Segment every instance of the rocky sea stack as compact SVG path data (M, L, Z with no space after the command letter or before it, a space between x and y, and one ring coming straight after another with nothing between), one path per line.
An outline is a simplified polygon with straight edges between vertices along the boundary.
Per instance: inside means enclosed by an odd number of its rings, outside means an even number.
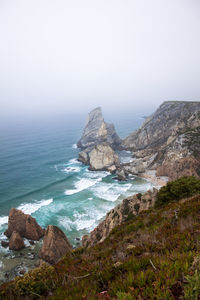
M105 122L103 117L101 108L97 107L89 113L87 120L81 139L78 141L77 146L82 149L91 148L100 143L105 142L109 144L113 149L117 149L121 147L121 140L117 134L115 130L115 128L113 124L109 124Z
M107 170L112 172L116 170L118 163L119 163L118 158L116 151L123 148L122 142L116 132L113 124L109 124L105 122L103 117L101 108L99 107L93 110L89 113L87 121L81 138L77 144L78 147L82 150L79 154L78 160L90 166L90 170Z

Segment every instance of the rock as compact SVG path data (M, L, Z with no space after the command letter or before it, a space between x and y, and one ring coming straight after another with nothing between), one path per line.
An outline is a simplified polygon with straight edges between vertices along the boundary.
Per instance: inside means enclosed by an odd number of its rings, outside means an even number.
M80 153L79 151L78 161L80 161L85 164L89 164L89 157L87 152L85 151L81 151Z
M128 245L126 249L128 250L132 250L136 248L136 246L134 245Z
M88 116L87 122L85 127L81 138L77 144L78 148L85 149L89 147L93 147L98 144L104 142L106 142L111 145L114 149L116 148L120 148L121 146L121 140L115 131L114 125L112 124L105 123L103 117L102 112L100 107L97 107L97 108L91 111Z
M89 153L90 165L90 169L93 170L106 170L110 167L118 163L118 157L117 155L111 147L107 144L106 143L102 143L95 146L93 150Z
M30 245L35 245L35 242L31 240L29 241Z
M34 218L27 214L25 214L20 210L13 208L10 211L9 215L8 224L8 228L5 232L5 234L8 238L12 235L13 231L17 231L20 235L22 237L33 240L38 240L44 235L44 231L38 224Z
M118 171L117 172L117 179L120 181L126 181L127 179L127 177L124 170L122 169Z
M9 242L5 241L1 241L1 246L5 248L7 248L9 246Z
M51 264L54 264L60 260L65 254L70 253L71 253L72 249L72 247L64 233L57 226L49 225L46 229L42 247L39 255L41 259Z
M23 240L19 233L20 232L14 231L13 230L9 243L9 249L12 250L19 250L25 248L25 245Z
M114 174L115 173L117 169L115 165L111 165L113 166L107 167L107 171L111 173L112 174Z

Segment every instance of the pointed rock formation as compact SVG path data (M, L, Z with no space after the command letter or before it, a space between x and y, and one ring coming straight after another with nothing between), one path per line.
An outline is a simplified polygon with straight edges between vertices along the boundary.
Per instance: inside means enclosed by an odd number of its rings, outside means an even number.
M42 247L39 255L41 259L51 264L55 264L56 263L66 254L71 252L72 251L72 247L64 233L57 226L49 225L46 229Z
M22 238L19 233L20 232L14 231L13 230L11 237L9 241L9 249L12 250L19 250L24 248L25 246L24 242Z
M44 235L44 231L38 224L34 218L27 214L25 214L20 210L13 208L10 211L9 215L8 224L8 228L5 232L6 237L11 237L13 231L17 231L20 235L22 237L24 237L31 240L38 240Z
M87 121L81 138L77 144L78 147L82 149L91 148L92 148L96 145L103 142L107 142L113 149L121 147L121 140L118 135L117 135L113 124L109 124L104 121L101 108L97 107L89 113Z

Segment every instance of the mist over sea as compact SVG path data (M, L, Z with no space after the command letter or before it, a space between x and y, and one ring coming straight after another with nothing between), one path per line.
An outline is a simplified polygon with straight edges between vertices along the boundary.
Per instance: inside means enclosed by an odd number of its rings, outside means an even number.
M36 121L26 120L18 122L10 122L2 124L0 132L0 240L6 239L3 233L7 227L8 216L10 208L16 207L33 216L43 228L50 224L59 226L66 234L72 244L76 245L76 239L89 232L96 227L108 211L118 204L123 198L138 192L143 192L150 188L151 184L141 179L132 177L126 182L119 182L113 179L114 176L106 172L96 172L88 171L87 167L77 161L78 151L76 147L76 143L80 137L85 124L86 115L58 117L54 118L39 119ZM109 115L105 117L106 121L115 123L116 130L121 137L125 137L129 133L140 126L144 120L138 115L131 114L126 117L118 115L117 116ZM126 160L130 159L130 153L124 153L122 159ZM0 245L0 251L10 251L3 249Z

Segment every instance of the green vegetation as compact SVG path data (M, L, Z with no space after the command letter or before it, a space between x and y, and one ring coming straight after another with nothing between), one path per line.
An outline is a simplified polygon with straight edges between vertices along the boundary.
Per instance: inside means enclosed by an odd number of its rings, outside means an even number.
M88 249L79 248L73 251L73 255L66 256L57 264L53 268L45 265L28 273L23 277L15 280L0 287L0 299L52 299L83 300L114 299L118 300L169 299L182 299L191 300L200 298L200 260L199 256L200 250L200 195L196 195L190 198L179 201L166 202L170 200L176 200L175 196L164 201L165 205L142 213L135 217L129 217L127 221L113 230L108 238L101 243ZM168 185L174 189L166 190L181 199L180 192L184 197L188 195L186 189L180 190L180 182L187 186L189 182L198 187L198 181L193 178L184 178Z
M171 201L175 200L175 201L192 196L200 193L200 180L195 177L191 176L186 176L178 179L174 181L168 182L167 185L162 187L159 191L157 196L156 207L158 207Z

